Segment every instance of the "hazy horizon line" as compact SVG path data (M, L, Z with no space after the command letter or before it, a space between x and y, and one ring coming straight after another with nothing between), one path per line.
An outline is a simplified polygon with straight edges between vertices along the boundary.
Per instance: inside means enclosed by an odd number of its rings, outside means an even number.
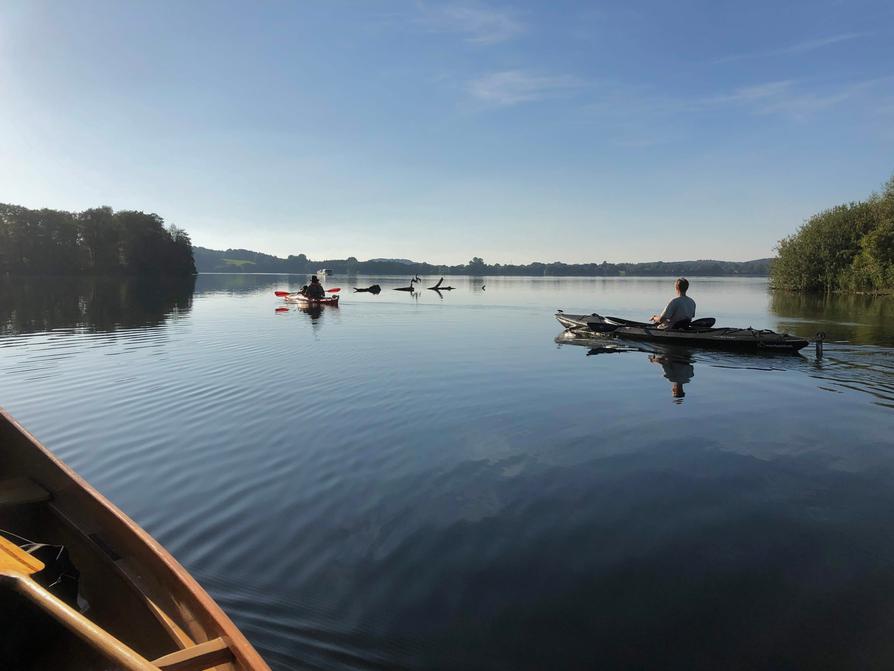
M713 258L696 258L680 260L614 261L609 260L572 262L558 260L548 261L542 261L536 260L524 262L488 262L482 258L486 266L520 266L538 264L549 265L553 264L574 265L600 265L604 263L611 265L663 263L669 264L714 262L731 263L749 263L774 260L775 256L768 256L741 260ZM358 263L379 262L408 262L408 264L425 264L433 266L458 266L469 265L469 261L457 263L438 263L430 261L422 261L400 257L373 257L364 260L352 255L343 258L333 257L314 259L305 254L308 261L320 262L329 261L345 261L349 258L356 258ZM225 249L216 249L195 244L194 248L219 253L230 251L242 251L266 255L281 260L286 260L292 256L298 256L301 254L291 254L287 256L281 256L268 252L240 247L229 247Z

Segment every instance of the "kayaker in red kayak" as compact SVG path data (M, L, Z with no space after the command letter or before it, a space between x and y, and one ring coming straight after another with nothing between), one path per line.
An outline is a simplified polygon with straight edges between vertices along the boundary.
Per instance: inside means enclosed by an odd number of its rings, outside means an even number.
M311 277L311 283L301 292L310 299L318 300L325 297L325 291L316 275Z
M675 283L675 288L677 293L677 297L673 298L667 305L663 312L659 315L653 315L649 321L658 324L659 328L674 328L683 323L687 324L695 318L696 304L694 300L686 295L688 290L689 284L688 280L684 278L678 278Z

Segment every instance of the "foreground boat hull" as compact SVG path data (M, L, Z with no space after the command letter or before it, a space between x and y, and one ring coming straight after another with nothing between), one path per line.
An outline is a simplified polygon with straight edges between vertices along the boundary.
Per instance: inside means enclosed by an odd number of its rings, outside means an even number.
M8 537L64 545L80 575L78 606L89 604L88 608L70 608L66 619L38 612L36 621L59 635L47 636L33 653L45 661L26 667L18 660L13 668L46 668L75 669L88 668L90 655L122 663L114 654L116 646L141 661L134 666L124 665L112 668L168 669L183 668L228 671L270 671L267 665L228 617L187 571L154 539L41 444L4 411L0 410L0 527ZM19 603L6 592L0 592L0 606L10 618L9 603ZM90 639L89 627L98 630L97 639ZM39 608L21 606L33 616ZM2 576L22 584L21 576ZM4 648L4 653L11 655L17 651Z
M809 344L807 340L786 334L781 334L766 330L726 328L684 329L675 330L658 328L632 322L625 322L621 325L616 321L594 313L589 315L569 314L560 311L556 313L556 319L567 329L591 337L602 335L609 337L691 347L712 348L737 351L766 352L797 352Z

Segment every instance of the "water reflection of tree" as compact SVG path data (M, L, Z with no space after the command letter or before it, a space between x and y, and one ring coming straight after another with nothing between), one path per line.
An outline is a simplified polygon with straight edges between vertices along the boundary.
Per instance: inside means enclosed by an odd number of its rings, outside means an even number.
M831 340L845 340L859 344L892 344L894 337L886 327L894 318L894 296L842 294L808 294L777 291L771 293L770 310L779 318L780 330L791 330L808 337L819 331L824 331Z
M84 328L94 331L104 332L124 328L159 325L173 314L186 313L191 309L195 282L194 276L173 280L158 280L143 278L83 278L79 277L19 278L0 278L0 333L13 334L44 331L63 328Z

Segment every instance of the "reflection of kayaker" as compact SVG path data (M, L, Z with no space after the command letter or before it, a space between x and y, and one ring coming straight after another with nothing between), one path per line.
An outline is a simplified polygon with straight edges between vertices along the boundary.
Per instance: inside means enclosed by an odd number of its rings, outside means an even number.
M660 364L664 371L664 377L672 383L672 394L674 398L681 399L685 396L684 385L690 382L694 376L694 368L691 362L691 359L680 356L664 355L665 354L657 355L654 354L649 356L650 362Z

